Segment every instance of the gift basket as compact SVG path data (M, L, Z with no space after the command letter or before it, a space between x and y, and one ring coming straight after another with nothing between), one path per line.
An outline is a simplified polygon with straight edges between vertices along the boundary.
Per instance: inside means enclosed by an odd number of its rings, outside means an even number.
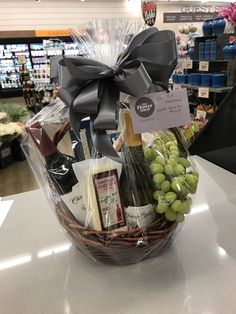
M191 207L192 197L197 190L198 176L195 166L190 157L178 128L159 130L158 126L150 132L139 134L134 131L132 119L130 97L137 97L153 92L162 92L167 88L168 80L176 65L177 58L174 33L170 31L158 31L155 27L143 29L136 20L116 19L110 20L95 21L80 27L79 31L74 31L75 40L81 43L85 57L65 57L52 60L52 78L60 83L59 98L42 110L27 123L27 135L22 145L28 161L32 168L51 205L54 209L61 224L70 236L78 249L92 260L121 265L139 262L146 258L159 255L174 239Z

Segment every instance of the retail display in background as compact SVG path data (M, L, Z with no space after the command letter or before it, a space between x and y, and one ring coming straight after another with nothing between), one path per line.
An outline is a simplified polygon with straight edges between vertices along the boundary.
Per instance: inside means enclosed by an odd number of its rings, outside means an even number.
M22 86L20 78L20 66L19 57L25 57L26 61L25 65L28 69L30 78L36 75L35 69L36 70L43 68L50 63L50 57L56 55L82 55L83 53L78 44L73 42L67 41L63 42L64 38L60 39L64 44L60 47L51 44L52 40L50 40L50 44L44 45L41 38L37 38L39 42L35 42L35 38L29 38L29 43L27 43L27 38L23 44L22 39L18 38L20 43L15 44L11 44L11 39L7 40L5 39L0 39L0 93L5 97L12 97L12 92L16 93L14 95L18 96L22 95Z
M18 88L22 86L20 80L20 71L21 65L18 58L20 56L25 56L25 65L30 72L32 67L30 60L30 55L29 48L27 44L11 44L1 45L0 43L0 80L1 88L4 89Z

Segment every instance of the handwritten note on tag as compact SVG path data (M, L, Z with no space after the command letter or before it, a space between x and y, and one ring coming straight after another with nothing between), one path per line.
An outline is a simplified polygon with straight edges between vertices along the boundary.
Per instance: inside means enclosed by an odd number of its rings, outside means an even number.
M181 90L175 91L155 93L150 93L138 98L130 97L130 106L132 118L134 132L137 134L145 132L164 129L181 126L187 124L191 122L188 99L186 88Z

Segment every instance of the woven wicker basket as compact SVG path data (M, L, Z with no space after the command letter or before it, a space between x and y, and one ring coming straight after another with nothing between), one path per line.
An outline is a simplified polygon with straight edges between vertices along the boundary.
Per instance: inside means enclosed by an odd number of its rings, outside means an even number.
M140 229L125 231L113 232L115 231L99 231L86 228L80 225L67 208L61 204L56 203L55 206L58 218L61 224L71 237L76 247L84 254L94 260L112 264L123 265L137 263L147 258L156 256L162 253L165 248L169 246L174 238L175 232L178 224L167 221L164 216L150 225ZM56 132L53 141L56 146L70 128L70 124L68 122Z
M71 237L76 247L84 254L94 260L112 264L123 265L137 263L147 258L156 256L162 253L165 248L170 245L173 239L177 224L169 222L162 218L156 221L152 224L141 229L137 229L128 231L117 232L111 231L99 231L85 228L79 224L69 211L57 204L56 211L57 215L61 224Z

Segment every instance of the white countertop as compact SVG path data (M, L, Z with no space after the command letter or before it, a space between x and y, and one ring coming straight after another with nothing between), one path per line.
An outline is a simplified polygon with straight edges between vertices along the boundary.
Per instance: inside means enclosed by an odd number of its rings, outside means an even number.
M153 259L149 259L138 264L126 266L110 266L91 262L74 248L62 230L53 212L49 207L42 192L38 190L3 198L3 201L14 200L8 214L2 224L0 216L0 314L111 314L186 314L236 314L236 176L200 158L195 158L200 174L200 183L192 212L174 243L163 255ZM8 203L2 202L0 209L6 213Z

